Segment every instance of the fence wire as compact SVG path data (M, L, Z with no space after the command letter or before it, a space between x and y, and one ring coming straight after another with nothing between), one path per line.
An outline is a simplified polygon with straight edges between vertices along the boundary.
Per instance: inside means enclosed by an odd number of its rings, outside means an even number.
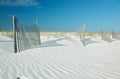
M101 39L109 42L111 41L111 33L112 32L108 31L101 30Z
M19 22L18 17L17 19L14 15L13 20L14 18L13 22L14 20L13 24L14 22L14 30L13 28L14 32L14 45L15 53L18 52L28 49L33 48L35 46L40 44L40 35L39 28L37 23L33 25L30 25L24 26Z
M85 44L85 24L82 29L81 27L78 32L80 39L81 42L84 46Z
M112 31L112 38L119 39L120 39L120 32L116 32Z

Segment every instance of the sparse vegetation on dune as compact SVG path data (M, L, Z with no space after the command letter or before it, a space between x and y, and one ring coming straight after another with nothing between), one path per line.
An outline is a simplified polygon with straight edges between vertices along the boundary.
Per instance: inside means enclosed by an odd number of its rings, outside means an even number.
M6 36L10 38L13 38L13 32L11 31L1 31L1 35Z
M77 39L79 39L79 35L78 32L40 32L40 36L43 36L49 39L52 38L57 38L61 37L70 38L74 37L75 41ZM85 32L85 36L96 37L101 37L101 33L99 32ZM13 38L13 32L11 31L0 31L1 33L1 35L6 36L8 37ZM116 34L117 37L120 36L119 34ZM114 34L114 36L115 36L115 35Z
M86 36L90 36L95 37L100 36L100 32L86 32L85 34Z
M79 37L78 32L50 32L48 31L46 32L43 31L39 33L41 34L39 35L47 37L48 39L52 37L56 38L63 37L67 38L71 38L71 35L77 38ZM85 32L85 36L98 37L99 36L100 37L101 36L101 32ZM13 38L13 32L11 31L5 31L1 29L0 28L1 35L6 36L12 38Z

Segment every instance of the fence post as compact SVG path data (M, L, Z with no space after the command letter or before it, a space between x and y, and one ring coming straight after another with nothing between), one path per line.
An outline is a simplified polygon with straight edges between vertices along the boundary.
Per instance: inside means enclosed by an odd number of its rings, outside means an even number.
M85 47L85 23L84 26L80 29L78 31L80 39L80 40Z
M83 30L83 44L85 47L85 25L84 23Z
M17 16L13 15L13 31L14 43L14 53L17 53L17 49L16 36L16 24L17 26L16 21L16 17Z
M39 38L39 44L41 44L40 33L38 24L38 20L36 20L36 24L38 32Z

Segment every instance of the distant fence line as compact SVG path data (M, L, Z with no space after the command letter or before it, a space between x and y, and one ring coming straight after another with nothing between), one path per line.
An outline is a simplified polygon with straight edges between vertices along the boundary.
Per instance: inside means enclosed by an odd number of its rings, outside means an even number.
M119 39L120 39L120 32L116 32L112 31L112 38Z
M109 42L113 39L112 38L116 39L120 39L120 32L109 31L101 30L101 39Z
M2 35L10 37L14 39L14 48L15 52L14 50L15 53L31 48L39 44L41 44L40 35L38 24L37 20L36 23L33 25L24 26L21 24L16 16L13 16L13 32L9 31L1 31L2 33ZM120 39L120 32L116 32L103 29L103 31L102 29L100 33L101 37L101 40L104 40L109 42L113 39L111 38ZM78 34L80 39L80 42L85 46L86 41L85 39L85 35L92 35L93 37L93 33L92 32L88 33L90 32L85 32L85 23L84 26L78 30ZM56 32L55 37L59 37L59 35L65 37L64 33L60 32ZM46 35L50 36L49 33ZM51 34L52 37L54 34Z
M109 42L111 39L111 32L108 30L109 31L101 30L101 39Z
M84 26L78 30L78 32L80 39L81 43L85 46L85 23Z

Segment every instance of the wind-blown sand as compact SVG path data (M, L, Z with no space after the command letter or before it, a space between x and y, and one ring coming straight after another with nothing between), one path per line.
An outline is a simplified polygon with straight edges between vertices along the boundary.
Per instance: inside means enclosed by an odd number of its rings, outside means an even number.
M86 40L86 45L85 47L81 45L78 39L76 40L74 37L70 36L73 38L62 38L64 37L59 38L55 38L45 41L43 41L41 45L37 46L33 49L26 50L16 54L14 53L10 53L2 55L0 55L0 79L15 79L18 77L22 77L30 79L120 79L120 40L115 40L111 42L106 42L97 38L87 37ZM8 50L3 50L1 46L0 53L3 53ZM45 37L40 37L43 39L45 39ZM0 43L1 45L1 41Z

